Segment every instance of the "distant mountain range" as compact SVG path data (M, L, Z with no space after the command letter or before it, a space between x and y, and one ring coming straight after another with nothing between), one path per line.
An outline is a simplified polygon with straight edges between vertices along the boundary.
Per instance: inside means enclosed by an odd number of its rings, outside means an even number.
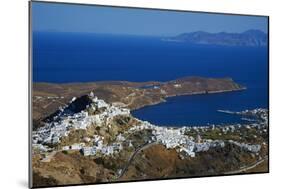
M249 46L256 47L267 46L268 44L268 38L267 34L259 30L248 30L242 33L229 33L225 32L215 33L210 33L202 31L198 31L189 33L183 33L177 36L168 38L164 38L163 40L167 41L182 42L186 42L196 44L208 44L213 45L234 46Z

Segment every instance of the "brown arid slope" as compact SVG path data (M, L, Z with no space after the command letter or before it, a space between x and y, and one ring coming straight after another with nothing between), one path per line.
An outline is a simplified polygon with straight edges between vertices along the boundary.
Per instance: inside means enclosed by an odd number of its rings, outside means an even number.
M181 158L179 153L174 149L167 149L162 145L157 144L149 146L151 147L142 150L136 155L121 178L118 177L118 173L116 171L116 166L120 165L124 166L126 163L126 159L118 157L105 158L98 158L84 157L77 151L65 153L66 152L57 152L49 163L39 161L40 155L33 156L33 180L37 187L44 186L69 185L74 184L98 183L149 179L191 177L202 176L231 174L246 173L238 171L243 167L251 166L260 160L260 156L245 152L236 146L229 144L223 149L221 148L213 149L207 152L198 153L195 158ZM268 169L266 160L265 162L246 172L266 172ZM126 154L126 158L130 157Z
M173 149L167 149L161 145L154 145L149 148L144 150L137 155L134 160L128 168L126 172L120 180L129 180L133 179L138 180L148 179L167 178L190 177L202 176L217 175L232 174L245 173L242 171L240 172L241 167L247 167L247 165L255 164L259 159L260 157L246 152L242 150L236 146L229 144L227 144L226 148L222 149L222 148L213 149L207 152L203 152L199 153L193 158L189 158L181 159L179 154ZM266 172L267 168L266 160L265 163L251 170L247 171L248 173L253 171L256 172Z
M74 97L78 97L87 94L91 91L95 91L95 95L109 103L113 103L119 106L126 107L132 110L140 108L149 105L151 105L163 102L167 97L185 95L203 94L244 90L245 88L236 83L230 78L218 78L187 77L165 82L157 82L155 81L145 82L109 81L103 82L81 83L58 84L46 83L33 83L33 118L35 125L39 124L41 120L57 110L61 106L63 106L67 103Z
M78 152L76 152L65 154L62 152L58 152L52 159L49 163L39 161L40 157L39 155L33 157L33 180L34 186L42 187L43 186L68 185L72 184L87 183L105 182L113 179L114 172L96 164L92 159L83 156Z

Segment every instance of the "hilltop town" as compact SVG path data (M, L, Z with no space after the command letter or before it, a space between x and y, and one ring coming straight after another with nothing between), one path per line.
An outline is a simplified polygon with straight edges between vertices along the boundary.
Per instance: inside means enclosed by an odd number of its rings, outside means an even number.
M268 138L268 109L256 109L239 112L232 112L228 110L217 110L224 113L241 115L241 119L251 119L248 124L213 125L173 127L164 127L140 120L132 116L130 108L123 103L109 102L98 97L93 89L87 94L72 98L67 102L62 103L58 109L41 120L32 133L33 163L34 179L38 186L103 182L112 182L126 180L135 180L159 178L166 178L208 175L241 173L249 171L267 172ZM39 102L46 98L52 102L63 99L68 97L40 96L36 95L33 100ZM176 88L185 84L179 80L171 84ZM156 90L162 90L169 91L167 86L157 86ZM155 90L155 82L152 87L145 86L145 90ZM240 88L235 85L235 90L240 90Z

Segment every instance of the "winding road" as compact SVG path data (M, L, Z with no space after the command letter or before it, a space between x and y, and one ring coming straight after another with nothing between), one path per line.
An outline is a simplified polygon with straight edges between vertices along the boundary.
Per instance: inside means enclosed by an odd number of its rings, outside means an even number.
M226 172L223 174L236 174L248 171L249 170L254 168L262 163L267 160L268 160L268 156L264 156L266 157L258 161L253 164L246 167L243 167L238 170Z
M129 166L137 154L142 150L149 148L151 146L156 144L158 142L152 142L150 143L146 143L138 148L132 155L131 153L131 155L127 162L125 166L122 170L120 174L117 178L118 179L122 177L127 170Z

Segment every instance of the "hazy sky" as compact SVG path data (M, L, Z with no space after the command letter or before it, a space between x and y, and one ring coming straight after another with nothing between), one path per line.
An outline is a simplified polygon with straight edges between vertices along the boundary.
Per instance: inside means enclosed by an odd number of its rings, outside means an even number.
M81 32L104 33L121 34L144 35L171 36L186 32L198 31L217 32L242 32L251 29L258 29L267 32L267 17L243 16L215 14L183 12L150 10L138 9L118 8L94 6L76 5L49 3L32 2L32 26L34 31L50 31L73 32Z

